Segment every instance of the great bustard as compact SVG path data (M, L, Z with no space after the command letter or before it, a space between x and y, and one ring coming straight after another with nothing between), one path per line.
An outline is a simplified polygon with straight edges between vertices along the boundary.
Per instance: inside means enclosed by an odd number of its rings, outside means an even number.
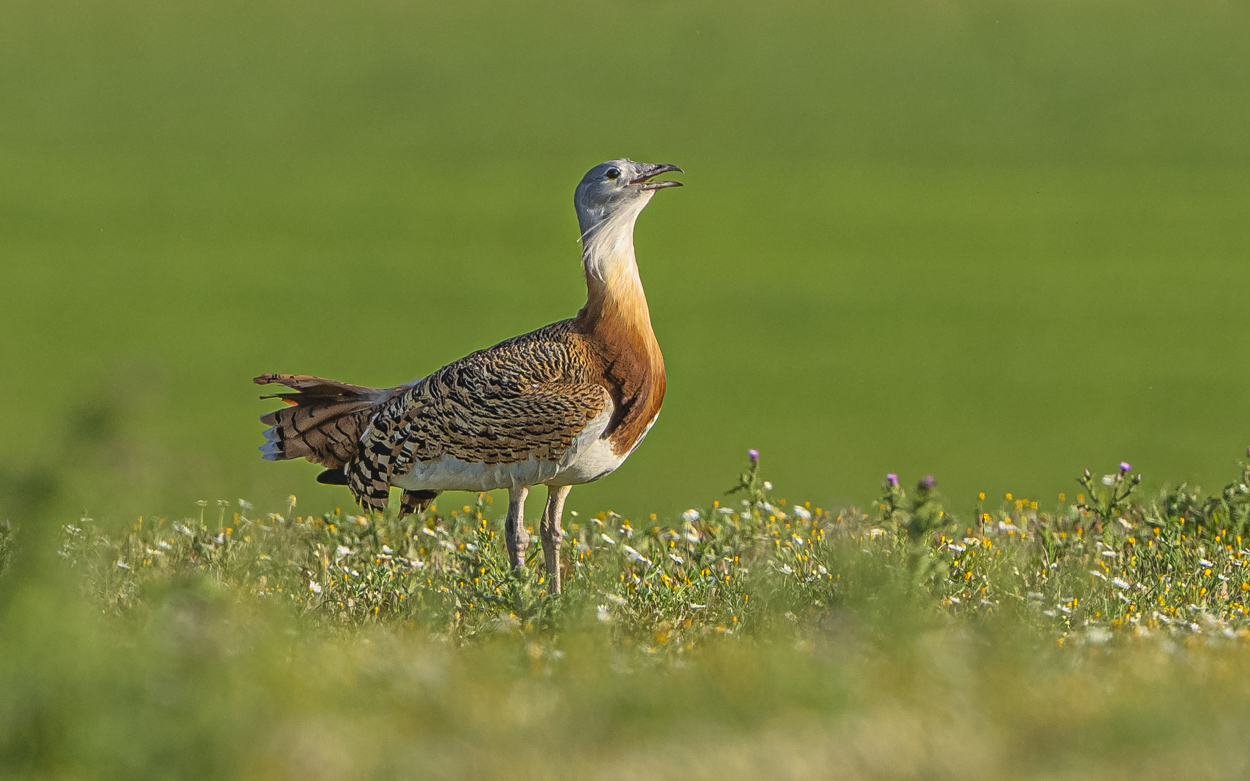
M264 374L254 379L257 384L281 383L296 392L273 395L290 405L261 417L268 443L260 448L268 460L303 458L326 467L317 482L346 485L363 506L380 510L387 506L391 485L402 489L401 515L425 509L441 491L509 489L506 540L512 569L522 568L530 539L524 523L524 503L532 485L548 485L547 504L539 526L550 589L560 592L559 548L563 506L571 486L594 481L614 471L639 445L658 416L665 392L665 371L636 264L633 237L636 219L657 190L681 184L654 178L681 168L619 159L593 167L577 185L574 201L580 226L587 302L578 315L474 353L407 385L378 390L304 375Z

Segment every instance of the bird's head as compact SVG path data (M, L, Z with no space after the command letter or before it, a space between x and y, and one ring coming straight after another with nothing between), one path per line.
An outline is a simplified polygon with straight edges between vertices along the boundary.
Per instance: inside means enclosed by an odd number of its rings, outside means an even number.
M655 177L668 172L684 172L676 165L640 163L625 158L604 162L588 171L576 188L574 201L581 230L584 235L597 225L618 216L636 217L658 189L681 186L679 181L654 181Z

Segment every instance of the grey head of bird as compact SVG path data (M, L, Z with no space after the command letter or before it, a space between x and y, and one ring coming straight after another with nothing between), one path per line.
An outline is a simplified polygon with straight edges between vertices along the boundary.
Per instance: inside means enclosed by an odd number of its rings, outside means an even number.
M680 181L655 181L655 177L668 172L683 173L682 169L674 165L642 163L626 159L608 160L589 170L576 188L574 200L583 240L591 231L608 223L633 222L658 189L681 186Z

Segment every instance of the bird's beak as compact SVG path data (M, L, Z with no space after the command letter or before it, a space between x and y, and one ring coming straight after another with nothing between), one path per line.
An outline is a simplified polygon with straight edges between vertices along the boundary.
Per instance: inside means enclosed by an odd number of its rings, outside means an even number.
M667 172L685 173L682 169L677 166L669 164L654 164L647 167L642 174L628 183L632 185L639 185L642 190L655 190L663 188L683 186L681 182L673 181L650 181L655 177Z

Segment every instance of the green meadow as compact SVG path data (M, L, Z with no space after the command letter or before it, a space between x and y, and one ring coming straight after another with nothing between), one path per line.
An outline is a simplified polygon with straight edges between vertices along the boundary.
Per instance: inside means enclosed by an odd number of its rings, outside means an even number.
M499 4L12 2L0 10L0 393L0 458L15 514L33 506L119 518L190 512L196 499L243 498L276 508L289 492L328 508L349 502L343 491L312 485L312 466L261 463L256 373L288 370L383 386L407 381L477 348L573 314L583 302L571 189L589 166L617 155L684 166L686 188L660 194L638 225L639 260L671 381L664 414L643 448L610 480L572 492L575 509L670 513L717 489L749 446L766 452L781 489L831 505L866 501L887 472L936 476L955 505L968 510L978 491L1053 499L1080 469L1133 460L1153 486L1182 479L1212 484L1250 440L1244 304L1249 246L1250 13L1244 3L575 3Z
M748 469L732 499L711 501L655 524L633 523L617 514L570 515L560 552L566 591L553 597L536 549L522 573L510 573L492 497L407 517L302 512L295 501L269 514L244 505L205 505L193 518L145 519L118 530L86 517L55 530L0 526L0 773L16 779L518 779L537 778L1002 779L1243 778L1248 763L1250 602L1250 467L1243 463L1223 490L1142 494L1138 477L1127 469L1084 477L1083 492L1050 509L1027 500L985 503L972 515L949 514L930 486L888 485L867 512L827 510L772 495L766 470Z
M1246 294L1250 287L1250 7L1244 2L934 0L930 2L424 2L8 0L0 17L0 778L217 779L587 778L1106 779L1244 778L1250 763L1250 472ZM372 385L397 385L500 340L574 314L584 301L572 190L588 167L616 156L683 166L685 187L660 193L637 225L638 260L669 374L664 412L643 446L610 478L572 491L561 550L566 593L550 596L536 538L526 572L509 573L501 547L502 496L446 494L418 517L359 513L344 489L316 485L311 464L262 462L258 373L298 372Z

